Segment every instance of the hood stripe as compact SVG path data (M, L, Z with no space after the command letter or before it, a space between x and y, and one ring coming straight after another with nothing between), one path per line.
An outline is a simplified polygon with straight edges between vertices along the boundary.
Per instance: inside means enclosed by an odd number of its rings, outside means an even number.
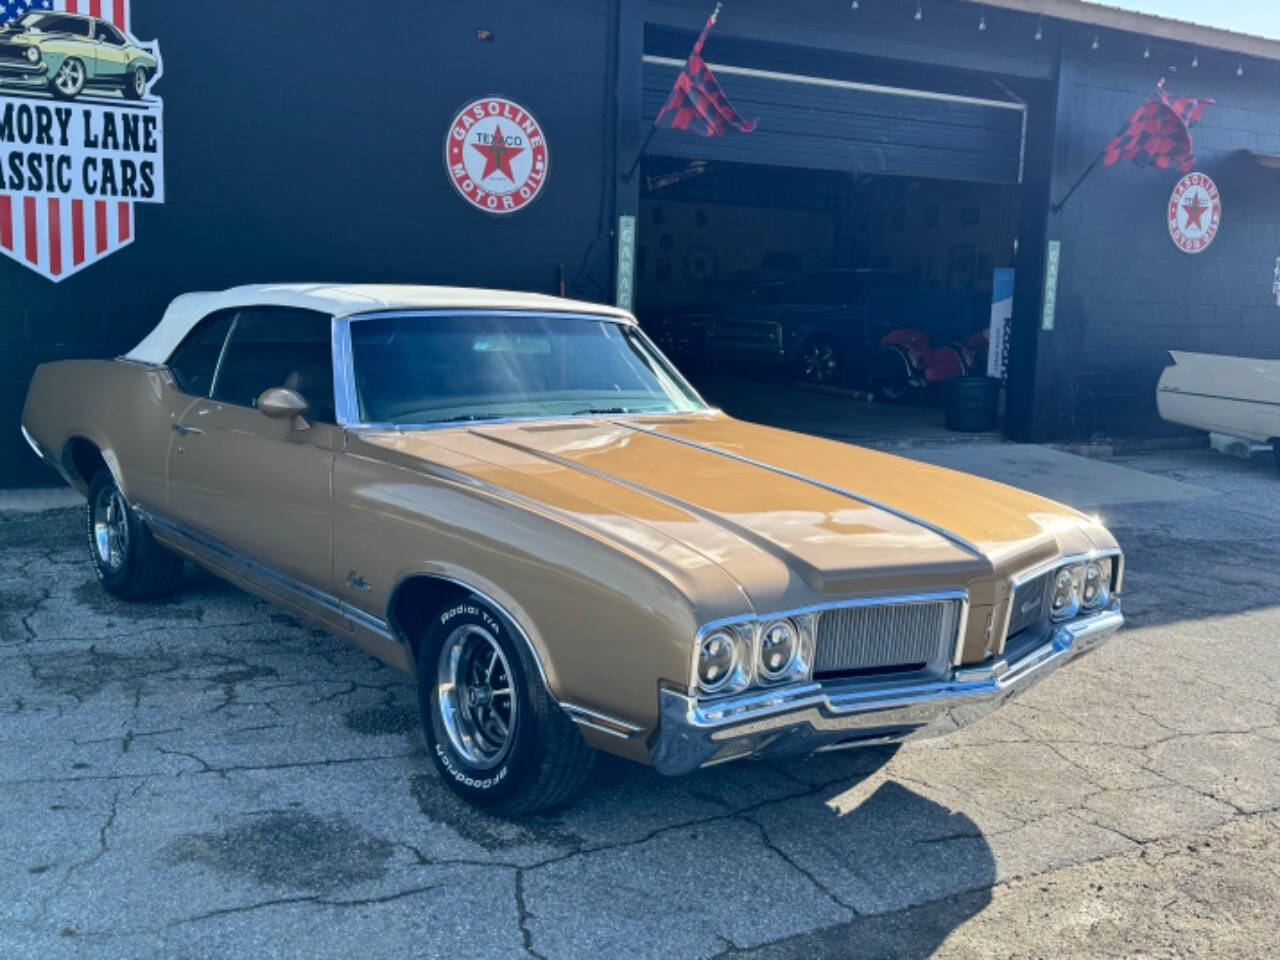
M927 529L977 558L988 559L984 551L967 539L949 530L913 514L874 499L793 471L706 444L684 438L635 422L611 421L616 425L737 461L829 491L883 511L906 521Z
M820 572L792 550L774 542L748 527L693 502L594 468L574 460L490 433L472 429L472 435L563 467L624 488L653 499L720 527L755 548L795 568L808 583L820 589ZM663 536L669 537L718 567L738 586L753 611L757 609L747 587L726 568L722 562L711 557L687 540L658 531ZM648 529L657 529L646 523Z

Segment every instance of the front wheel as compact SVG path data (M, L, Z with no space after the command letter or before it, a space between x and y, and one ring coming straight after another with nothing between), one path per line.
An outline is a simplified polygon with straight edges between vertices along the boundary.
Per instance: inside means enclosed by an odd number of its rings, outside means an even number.
M472 597L449 606L436 615L420 644L417 668L420 712L429 752L447 786L468 802L509 814L532 812L563 803L583 786L594 760L594 752L543 685L524 643L506 617L479 598Z
M813 337L803 345L796 357L794 364L796 376L805 383L816 384L828 384L835 380L841 369L839 349L834 341L826 337Z
M50 89L54 96L60 99L68 100L76 98L84 90L87 80L87 72L84 62L74 57L68 57L61 65L49 82Z
M136 66L126 76L124 87L124 95L131 100L140 100L146 92L148 77L146 68L142 66Z
M90 482L86 515L88 544L95 571L104 588L118 598L133 601L155 599L172 592L179 582L183 567L183 559L155 541L150 531L129 506L108 470L100 470Z

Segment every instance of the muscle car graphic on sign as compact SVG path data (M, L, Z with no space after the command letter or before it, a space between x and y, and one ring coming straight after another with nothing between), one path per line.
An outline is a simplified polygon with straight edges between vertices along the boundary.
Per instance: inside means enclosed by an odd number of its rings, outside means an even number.
M74 275L133 242L138 230L137 205L164 203L164 102L154 89L164 70L158 41L138 42L132 31L130 0L0 0L0 256L55 283ZM6 267L0 259L0 285Z
M42 87L59 99L73 100L90 88L119 91L127 99L140 100L158 71L159 62L151 50L140 45L107 20L89 16L56 12L32 12L0 28L0 86Z
M948 732L999 706L1119 628L1123 561L1114 539L1097 520L1023 491L878 452L736 421L707 405L622 310L545 296L452 288L285 284L181 296L140 346L119 359L66 361L39 366L27 397L22 429L33 449L86 496L86 552L106 591L136 601L173 591L188 558L320 624L415 677L428 752L446 783L466 800L505 811L528 811L562 802L584 783L596 747L676 775L744 756L804 754Z

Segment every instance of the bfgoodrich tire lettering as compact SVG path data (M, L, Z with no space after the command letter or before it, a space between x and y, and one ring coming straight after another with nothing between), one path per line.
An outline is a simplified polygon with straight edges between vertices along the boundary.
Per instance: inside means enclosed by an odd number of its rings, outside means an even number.
M86 511L86 530L90 555L99 580L108 592L119 598L134 601L154 599L167 595L178 585L183 567L183 559L155 541L149 530L128 504L109 471L101 470L91 480Z
M419 704L429 753L446 785L466 801L504 813L529 812L563 803L584 784L595 754L545 688L523 642L505 616L480 599L473 597L450 605L436 614L420 645L417 665Z

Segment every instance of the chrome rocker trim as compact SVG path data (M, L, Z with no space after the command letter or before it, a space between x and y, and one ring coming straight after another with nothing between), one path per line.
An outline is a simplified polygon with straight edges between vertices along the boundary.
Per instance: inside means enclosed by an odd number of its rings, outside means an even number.
M149 526L157 528L219 557L234 567L286 591L295 597L308 601L356 624L387 640L397 639L386 622L328 593L301 582L272 567L239 553L221 542L206 536L143 507L133 506L134 510Z
M649 753L656 770L667 775L685 774L704 766L750 755L802 755L823 750L888 743L943 734L970 724L1026 690L1064 664L1098 646L1124 623L1117 601L1101 613L1057 627L1047 641L1012 664L997 655L976 666L953 668L948 679L899 686L858 682L815 683L756 692L726 700L701 703L695 698L665 687L659 691L660 723Z
M382 638L402 643L407 641L389 622L366 612L328 593L301 582L267 565L246 556L220 542L146 509L134 506L134 511L150 526L160 529L218 556L235 567L258 578L347 619ZM513 624L535 663L543 685L551 697L576 724L624 739L636 737L643 732L643 728L616 717L557 699L551 690L540 655L522 626L501 604L483 592L464 582L450 577L431 575L467 590L495 608Z

